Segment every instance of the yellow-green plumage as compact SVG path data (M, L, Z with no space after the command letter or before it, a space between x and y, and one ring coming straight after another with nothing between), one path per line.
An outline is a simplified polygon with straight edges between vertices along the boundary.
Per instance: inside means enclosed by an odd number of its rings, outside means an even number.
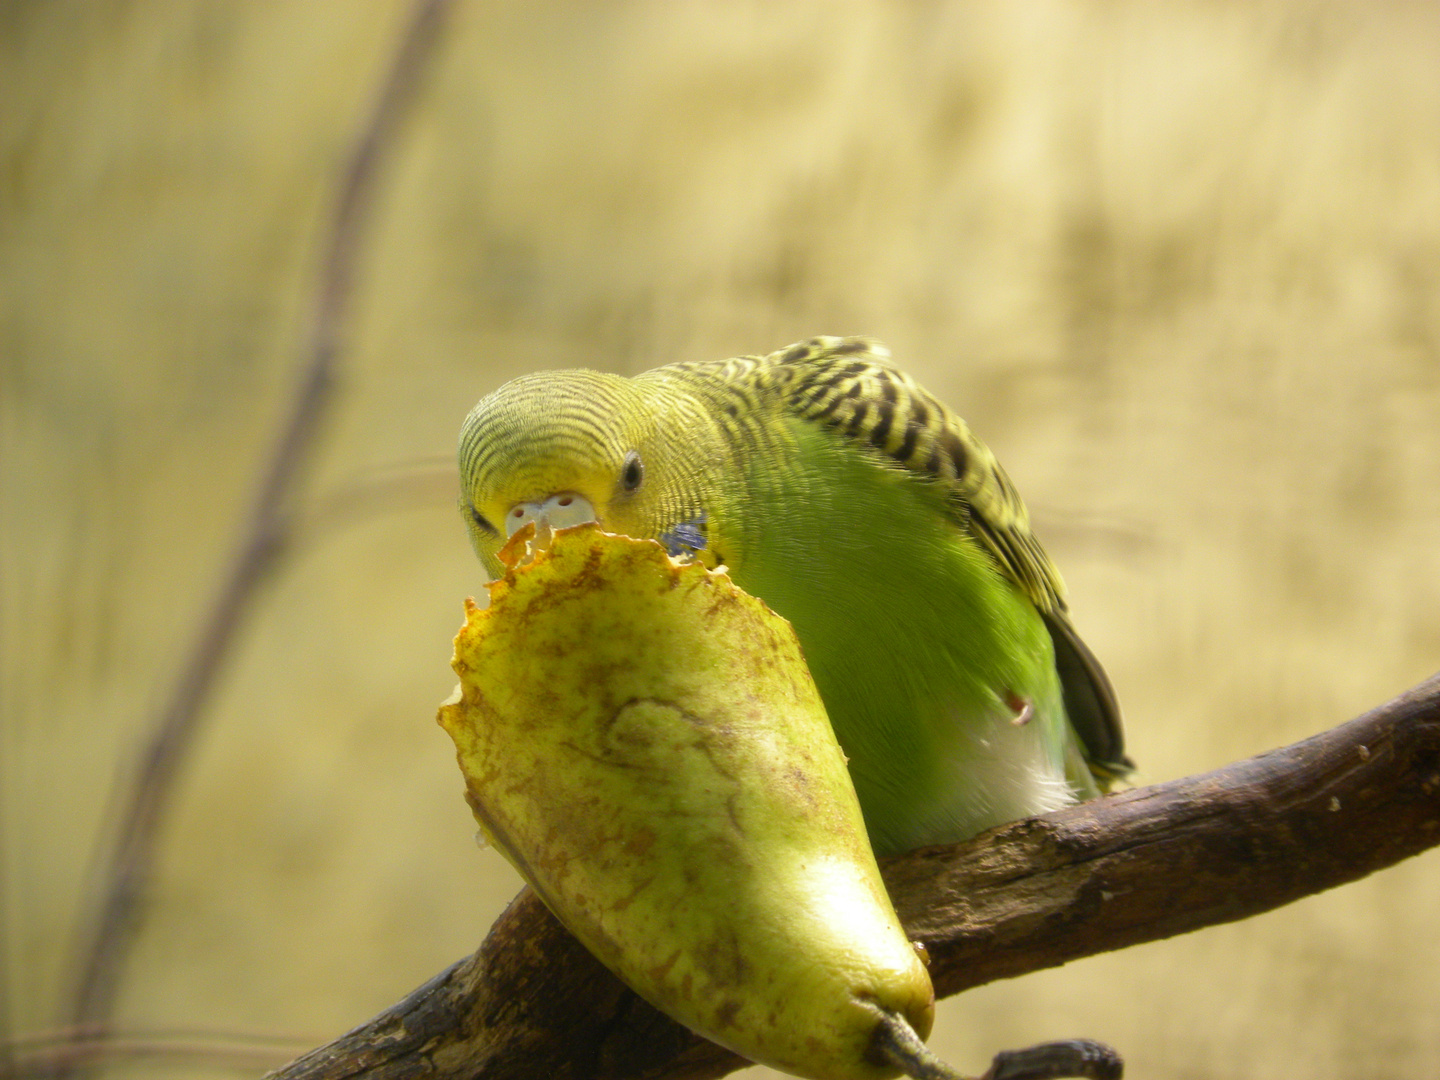
M728 568L735 581L793 622L851 768L873 844L882 853L963 838L987 827L1094 794L1127 768L1114 699L1102 670L1069 625L1058 574L1031 533L1023 504L995 459L957 417L894 366L883 348L865 339L818 338L771 355L663 367L633 378L583 371L548 372L516 379L477 404L461 433L462 504L476 549L492 574L500 572L495 555L515 523L534 515L590 515L610 530L659 539L670 548Z

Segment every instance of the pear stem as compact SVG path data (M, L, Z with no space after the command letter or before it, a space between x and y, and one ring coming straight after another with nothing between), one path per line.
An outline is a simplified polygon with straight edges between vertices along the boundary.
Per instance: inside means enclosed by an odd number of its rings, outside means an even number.
M997 1052L989 1070L978 1080L1064 1080L1069 1077L1084 1080L1122 1080L1123 1060L1113 1048L1094 1040L1078 1039L1039 1044L1019 1050ZM936 1057L902 1015L882 1009L873 1040L873 1052L879 1061L898 1069L914 1080L971 1080Z

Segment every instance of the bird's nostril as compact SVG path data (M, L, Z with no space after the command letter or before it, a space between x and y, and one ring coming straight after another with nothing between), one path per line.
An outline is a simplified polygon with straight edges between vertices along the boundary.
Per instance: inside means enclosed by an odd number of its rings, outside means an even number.
M558 500L558 505L563 507L571 505L573 501L572 497L568 496L565 496Z

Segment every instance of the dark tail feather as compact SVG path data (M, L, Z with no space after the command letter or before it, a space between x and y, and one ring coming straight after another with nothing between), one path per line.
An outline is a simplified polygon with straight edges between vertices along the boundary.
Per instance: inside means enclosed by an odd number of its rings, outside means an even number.
M1080 739L1088 766L1102 789L1107 791L1112 783L1126 776L1136 768L1124 751L1124 736L1118 703L1109 679L1095 656L1080 639L1064 615L1041 613L1053 641L1056 666L1061 682L1064 705L1070 722Z

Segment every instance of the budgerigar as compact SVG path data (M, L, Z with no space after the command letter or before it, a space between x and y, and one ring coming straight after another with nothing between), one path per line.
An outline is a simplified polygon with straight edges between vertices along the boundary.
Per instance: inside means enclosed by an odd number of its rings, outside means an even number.
M848 763L873 847L879 855L964 839L996 824L1047 811L1098 793L1129 769L1116 702L1106 675L1068 620L1060 577L1031 532L1026 510L1002 468L959 418L891 363L885 347L862 338L817 338L769 355L664 366L632 378L584 370L542 372L518 378L481 400L466 419L460 437L461 505L477 552L492 576L502 572L496 554L509 535L532 520L557 528L594 519L610 531L661 541L671 553L726 567L735 582L792 622Z

